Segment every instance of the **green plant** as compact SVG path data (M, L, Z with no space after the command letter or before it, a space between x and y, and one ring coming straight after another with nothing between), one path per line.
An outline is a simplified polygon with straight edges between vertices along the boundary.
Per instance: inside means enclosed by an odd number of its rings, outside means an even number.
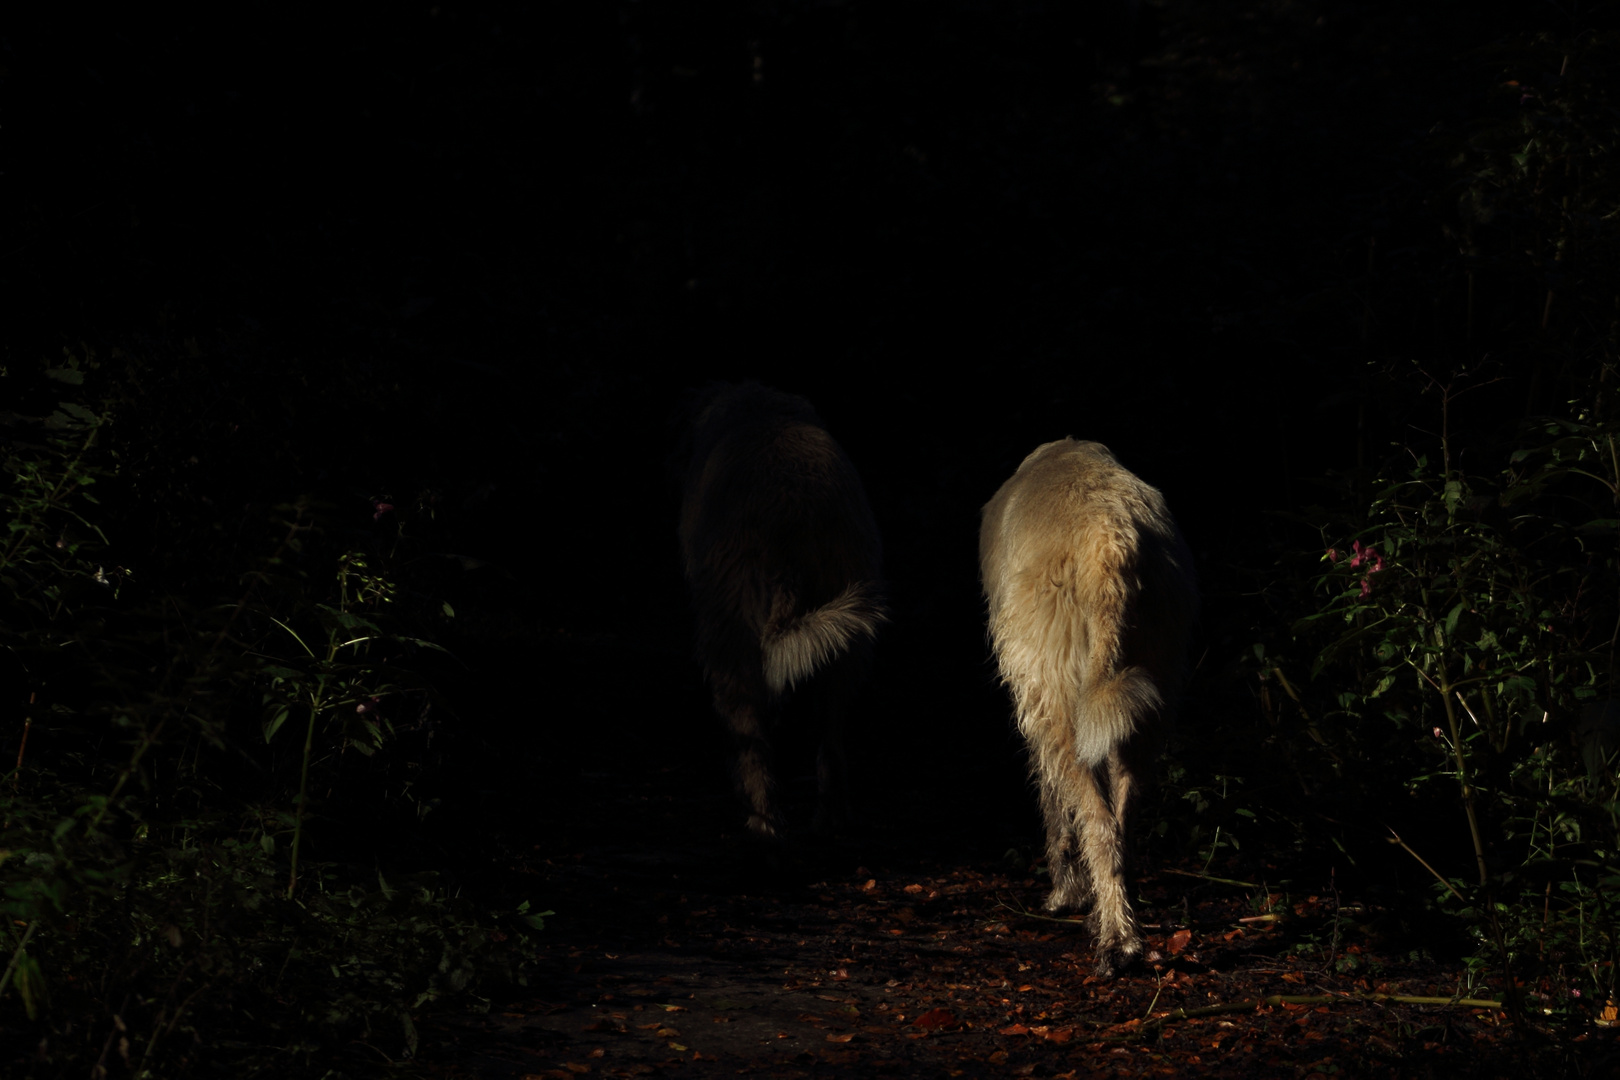
M0 781L0 909L10 942L0 979L0 1053L42 1075L124 1066L132 1075L172 1075L207 1063L240 1072L297 1070L341 1036L370 1044L375 1062L415 1052L415 1015L445 999L477 1007L481 980L525 977L526 941L550 913L458 896L435 872L389 869L367 835L381 819L409 828L420 815L400 793L421 780L426 766L400 738L435 702L418 660L442 652L429 635L450 616L448 606L401 582L399 530L379 543L332 526L312 497L248 508L226 520L195 515L132 464L148 449L127 437L160 429L184 439L196 402L142 392L150 370L129 356L121 373L85 353L29 376L12 368L13 400L38 414L1 428L0 693L28 708L0 715L0 738L18 750L15 765ZM138 521L159 522L147 546L122 541ZM303 737L296 746L276 736L295 717Z
M1406 454L1405 473L1382 477L1360 528L1323 554L1322 608L1295 625L1298 638L1318 643L1311 679L1337 686L1321 718L1366 741L1370 725L1384 725L1409 789L1420 796L1442 783L1453 787L1467 824L1472 874L1444 875L1392 833L1437 878L1438 900L1471 925L1509 980L1528 966L1588 971L1600 993L1611 993L1620 926L1610 918L1620 885L1613 753L1593 748L1612 738L1609 727L1582 726L1597 701L1615 695L1615 632L1620 571L1613 506L1620 476L1612 450L1613 426L1587 417L1541 421L1525 432L1540 438L1504 456L1497 471L1469 475L1455 465L1448 415L1459 387L1430 382L1442 401L1438 461L1415 451Z

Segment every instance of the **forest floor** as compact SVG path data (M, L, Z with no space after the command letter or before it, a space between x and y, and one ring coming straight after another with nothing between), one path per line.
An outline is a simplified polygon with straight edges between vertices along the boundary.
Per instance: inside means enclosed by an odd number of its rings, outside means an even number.
M720 826L726 811L699 767L650 760L612 772L584 772L569 815L517 865L556 912L541 936L540 964L527 989L497 1000L488 1014L426 1023L418 1067L446 1077L928 1075L1314 1077L1600 1075L1616 1060L1613 1032L1600 1029L1561 1043L1513 1026L1505 1010L1458 1003L1460 970L1381 933L1379 913L1333 893L1303 896L1169 866L1146 869L1135 885L1148 945L1143 963L1115 979L1097 979L1084 927L1038 916L1044 881L995 856L992 843L951 827L951 809L926 820L916 800L845 840L800 842L766 855Z

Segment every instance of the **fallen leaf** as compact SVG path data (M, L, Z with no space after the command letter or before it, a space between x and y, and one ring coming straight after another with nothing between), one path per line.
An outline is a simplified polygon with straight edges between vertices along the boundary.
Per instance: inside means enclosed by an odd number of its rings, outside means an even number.
M849 1043L854 1037L854 1033L846 1033L842 1034L830 1034L826 1036L826 1041L836 1043Z
M923 1028L942 1029L956 1025L958 1021L953 1011L941 1008L935 1008L924 1013L912 1021L912 1026Z
M591 1071L591 1067L585 1064L570 1062L563 1062L562 1067L572 1073L581 1074L587 1073Z
M1008 1058L1008 1053L1004 1050L996 1050L988 1056L987 1061L992 1064L999 1065L1005 1063Z
M1052 1042L1061 1044L1072 1040L1074 1036L1074 1028L1058 1028L1050 1031L1046 1036L1047 1040Z
M1166 945L1171 954L1178 954L1184 950L1190 942L1192 935L1190 930L1184 929L1176 932L1167 939Z
M672 1038L679 1037L681 1033L676 1029L672 1027L659 1027L656 1032L657 1037L664 1038Z
M924 887L919 884L911 884L904 887L903 892L910 894L919 894L924 891Z
M654 1003L655 1007L663 1010L667 1012L675 1012L688 1011L687 1007L673 1004Z
M862 891L872 891L876 889L876 884L875 879L870 879L861 886Z
M1026 1035L1030 1033L1030 1029L1026 1025L1016 1023L1007 1027L1000 1029L999 1034L1007 1036Z

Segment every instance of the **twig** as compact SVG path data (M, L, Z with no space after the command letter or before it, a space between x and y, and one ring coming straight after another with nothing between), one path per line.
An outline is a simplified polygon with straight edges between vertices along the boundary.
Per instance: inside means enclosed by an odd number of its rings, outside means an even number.
M1299 694L1286 677L1280 667L1273 666L1271 671L1276 677L1286 693L1294 702L1306 720L1310 722L1311 718Z
M13 791L15 796L18 789L18 782L24 761L26 746L32 722L31 712L36 700L37 692L30 692L29 703L29 714L25 715L23 730L18 751L16 769L13 774Z
M1212 841L1209 854L1202 869L1206 871L1209 865L1213 860L1213 856L1218 848L1221 826L1217 825ZM1201 871L1197 876L1204 876ZM1224 783L1223 785L1223 798L1224 796Z
M1170 868L1162 868L1160 872L1202 879L1207 881L1251 889L1257 889L1262 887L1255 883L1213 876L1198 872L1187 871Z
M1466 903L1466 898L1446 879L1442 876L1425 860L1400 838L1393 828L1385 824L1391 834L1390 843L1397 844L1410 854L1457 898L1459 902Z
M352 1039L350 1043L365 1047L379 1055L387 1065L396 1065L395 1061L379 1048L360 1039Z
M1256 1011L1265 1006L1294 1005L1328 1005L1342 1003L1381 1003L1452 1006L1470 1008L1504 1009L1503 1002L1468 998L1418 996L1375 993L1358 994L1296 995L1277 995L1191 1009L1177 1009L1161 1017L1143 1022L1134 1032L1106 1037L1102 1042L1132 1042L1158 1034L1165 1025L1178 1021L1216 1015Z
M998 906L1026 918L1084 927L1086 923L1084 919L1048 916L1031 912L1026 909L1009 905L1004 901L998 900Z
M1142 1019L1143 1024L1147 1022L1162 993L1163 979L1157 971L1155 974L1156 984L1155 994L1144 1012Z
M1335 963L1341 938L1342 903L1336 883L1336 868L1331 868L1330 873L1330 884L1334 897L1334 907L1332 939L1328 955L1323 967L1324 972L1331 972Z

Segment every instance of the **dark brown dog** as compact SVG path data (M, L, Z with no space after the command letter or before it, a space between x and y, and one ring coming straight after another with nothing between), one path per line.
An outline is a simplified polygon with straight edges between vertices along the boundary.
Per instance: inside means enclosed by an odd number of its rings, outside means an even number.
M806 400L751 383L709 387L695 402L688 418L679 536L696 618L696 651L712 691L715 707L734 738L736 785L749 810L748 827L759 836L777 837L784 826L775 799L770 736L790 695L802 697L819 732L817 829L832 828L848 814L847 781L841 734L842 711L869 660L872 641L885 618L880 575L881 543L858 475Z

